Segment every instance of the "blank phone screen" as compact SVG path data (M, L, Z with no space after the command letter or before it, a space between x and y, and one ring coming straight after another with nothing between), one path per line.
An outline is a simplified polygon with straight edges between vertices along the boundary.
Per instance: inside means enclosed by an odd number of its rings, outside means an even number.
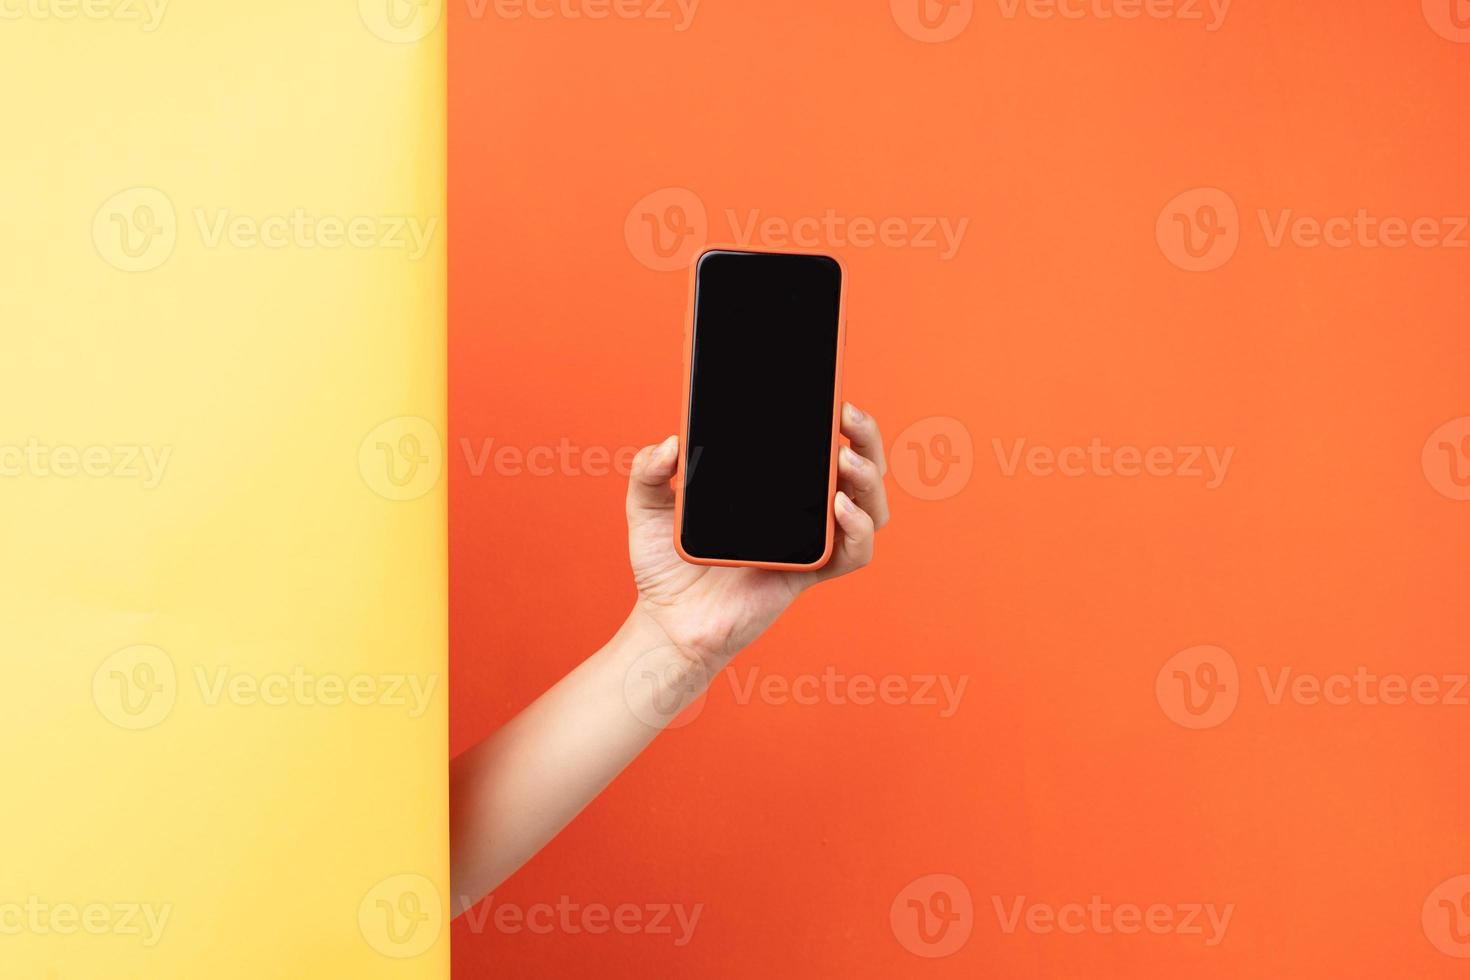
M697 272L692 346L685 490L681 545L690 556L708 559L810 564L820 560L826 547L833 422L842 292L841 267L832 259L820 256L713 251L702 256Z

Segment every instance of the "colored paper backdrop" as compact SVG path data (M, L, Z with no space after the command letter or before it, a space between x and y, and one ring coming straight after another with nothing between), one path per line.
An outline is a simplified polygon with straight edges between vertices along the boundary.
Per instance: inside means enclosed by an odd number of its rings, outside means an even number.
M412 41L413 24L387 21L373 4L103 3L9 3L0 8L0 179L5 231L0 240L0 649L6 673L0 688L0 975L9 978L443 977L447 974L446 637L445 485L438 451L444 426L444 28Z
M853 275L846 392L886 427L895 513L870 570L809 596L717 681L698 718L665 736L566 833L452 932L460 976L938 977L1459 975L1470 946L1468 789L1456 751L1470 730L1463 621L1470 465L1465 288L1470 30L1462 5L1075 2L527 2L450 6L450 502L452 751L490 732L608 638L631 604L617 459L676 430L687 261L703 241L830 247Z

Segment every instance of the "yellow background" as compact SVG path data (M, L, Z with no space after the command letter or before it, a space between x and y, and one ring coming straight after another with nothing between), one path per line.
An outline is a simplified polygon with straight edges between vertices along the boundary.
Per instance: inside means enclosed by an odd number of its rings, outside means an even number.
M0 19L0 185L4 202L0 257L0 648L0 773L0 975L11 978L446 977L447 971L445 496L438 434L444 432L444 29L435 3L171 2L154 21L140 2L93 0L85 7L9 0ZM300 211L313 218L366 219L361 243L330 246L294 231L279 248L209 234L224 213L250 224ZM372 686L362 705L291 692L277 705L211 688L221 676L270 685L297 674ZM15 908L39 904L112 909L104 934L33 927ZM170 910L159 942L126 933L119 910L132 904ZM392 244L394 222L407 217L434 231L420 258ZM156 479L128 475L131 446L169 454ZM73 474L61 447L92 451L92 471ZM413 718L409 679L433 691L424 713ZM132 224L138 259L121 254L121 220ZM59 467L23 457L40 446Z

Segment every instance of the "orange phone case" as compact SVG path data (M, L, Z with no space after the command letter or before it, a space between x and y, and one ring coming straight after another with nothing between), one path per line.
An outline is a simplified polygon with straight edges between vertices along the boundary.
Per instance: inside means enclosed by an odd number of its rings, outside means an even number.
M776 251L752 249L747 247L710 245L703 249L691 266L689 301L685 322L684 348L683 409L681 417L678 467L675 474L676 514L674 541L676 551L684 561L697 565L732 567L748 567L792 571L811 570L823 567L833 555L835 529L834 506L838 469L838 456L842 402L842 384L846 342L846 316L849 278L846 266L837 256L815 250L787 249ZM830 462L827 497L828 501L824 549L820 558L809 564L800 564L703 558L689 555L682 546L682 535L692 379L692 356L697 300L698 272L703 259L712 252L738 252L750 254L809 255L830 259L837 264L841 280L839 296L837 351L832 412Z

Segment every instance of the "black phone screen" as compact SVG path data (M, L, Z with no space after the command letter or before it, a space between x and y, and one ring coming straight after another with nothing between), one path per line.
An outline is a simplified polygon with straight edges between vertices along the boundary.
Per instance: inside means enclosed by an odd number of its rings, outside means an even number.
M841 314L842 270L836 261L823 256L715 251L701 256L696 276L687 444L684 448L686 474L681 544L689 556L706 559L811 564L820 560L826 547L833 418Z

